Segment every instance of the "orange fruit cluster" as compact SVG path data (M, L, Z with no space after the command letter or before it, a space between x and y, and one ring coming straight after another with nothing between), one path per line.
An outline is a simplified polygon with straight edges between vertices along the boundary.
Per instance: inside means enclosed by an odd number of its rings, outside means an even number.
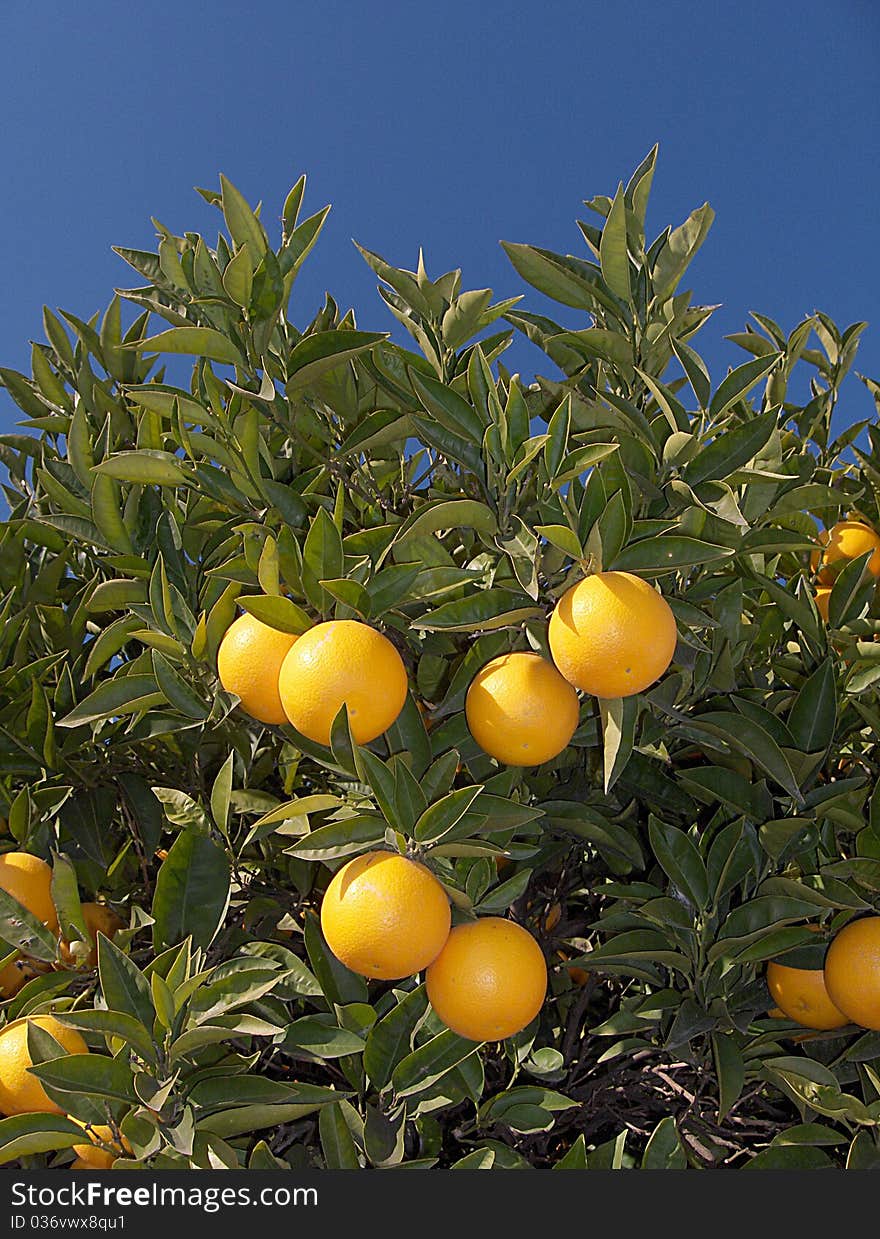
M817 1030L829 1030L853 1023L870 1030L880 1030L880 916L867 916L852 921L841 929L830 943L822 969L797 968L771 961L767 967L767 981L773 1000L784 1015L805 1027Z
M369 978L394 981L426 970L427 994L436 1013L449 1029L476 1041L501 1040L523 1029L539 1012L546 992L547 972L542 951L530 933L514 922L491 916L451 928L451 909L444 887L424 865L391 851L374 851L347 862L334 874L321 903L321 928L330 951L349 969Z
M642 692L662 676L673 658L677 636L673 612L660 593L640 577L627 572L609 571L592 574L569 589L559 600L549 619L548 638L552 663L535 653L517 652L499 656L485 665L474 678L467 692L465 710L470 733L486 753L509 766L533 766L553 759L567 747L578 724L579 706L576 689L604 699L627 697Z
M810 557L810 565L816 581L814 597L818 611L827 624L829 618L829 600L835 579L846 563L869 552L872 554L867 562L867 571L875 580L880 578L880 536L871 526L860 520L845 520L835 524L830 530L824 530L819 533L819 541L822 547L813 551Z
M347 707L352 734L357 744L367 744L392 726L405 704L408 688L406 669L398 652L388 638L367 624L352 620L335 620L316 624L301 636L277 631L246 613L233 622L221 641L217 658L218 675L224 688L240 698L242 710L258 721L269 724L290 723L308 739L329 746L332 724L343 704Z

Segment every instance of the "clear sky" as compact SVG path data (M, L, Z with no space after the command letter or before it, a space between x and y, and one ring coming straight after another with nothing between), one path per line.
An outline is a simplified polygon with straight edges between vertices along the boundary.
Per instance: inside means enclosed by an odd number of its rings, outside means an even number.
M587 196L614 191L656 140L661 149L648 224L655 233L709 199L717 221L691 272L696 301L724 304L697 342L718 383L727 365L746 356L722 339L757 308L789 329L812 309L824 309L842 324L870 320L856 367L880 379L878 204L880 200L880 6L873 0L740 1L450 0L427 6L393 0L329 0L309 5L290 0L179 0L12 3L0 2L1 199L0 364L27 370L30 338L40 339L43 302L88 317L108 302L113 286L139 283L110 245L153 246L152 214L172 229L216 233L218 217L192 190L224 173L253 201L263 199L265 221L277 220L286 191L302 171L309 173L307 208L333 202L333 213L297 287L291 316L303 326L329 289L365 328L390 328L393 321L374 292L375 280L350 242L353 237L397 265L414 266L421 243L431 274L461 265L466 288L490 286L505 297L525 290L497 244L503 238L582 254L575 221ZM843 417L869 416L874 406L862 384L852 381ZM544 367L531 346L521 345L512 360L525 375ZM19 413L0 391L0 429L9 430Z

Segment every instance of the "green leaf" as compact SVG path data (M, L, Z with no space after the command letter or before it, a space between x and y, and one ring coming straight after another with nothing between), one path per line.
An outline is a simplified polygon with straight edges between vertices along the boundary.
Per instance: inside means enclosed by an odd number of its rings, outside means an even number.
M172 846L158 873L152 907L154 948L160 951L191 936L195 945L207 947L218 930L226 910L230 888L230 869L226 854L211 838L194 830L184 830Z
M421 843L437 842L447 834L465 815L483 790L482 784L458 789L432 804L422 813L415 825L413 832L414 838Z
M399 548L406 540L425 536L443 530L455 530L461 528L475 529L491 537L498 532L497 520L491 509L479 501L467 499L456 499L433 502L419 507L401 526L395 536L391 545Z
M51 886L51 896L57 912L62 937L69 941L87 941L89 936L83 917L78 890L78 881L76 871L70 860L66 855L55 853L53 859Z
M768 357L760 357L744 363L732 371L721 383L710 400L709 413L712 418L720 417L729 407L744 396L764 377L772 370L779 360L779 354L774 354ZM762 422L773 420L773 425L777 415L768 413L761 419L756 419ZM750 459L764 443L760 443L746 459ZM727 469L728 474L733 469Z
M641 1164L641 1169L668 1170L681 1170L687 1168L687 1156L680 1140L674 1116L668 1115L660 1121L654 1129L647 1143Z
M828 658L803 684L788 717L788 726L797 747L806 753L824 752L833 739L837 721L836 680L834 661Z
M696 909L704 909L709 901L709 888L706 868L695 845L685 832L663 823L651 814L649 821L649 836L652 849L661 866L673 885L689 902Z
M665 534L638 540L624 547L607 566L618 571L627 571L646 576L657 576L676 569L714 562L731 557L734 553L733 549L674 534Z
M275 630L296 635L300 635L313 626L314 622L308 613L287 597L280 595L239 595L237 601L242 609Z
M146 351L200 356L219 363L239 366L243 364L244 360L238 348L229 338L213 328L203 327L187 327L179 326L165 331L127 346L140 352Z
M369 1078L377 1088L382 1089L386 1086L399 1062L411 1052L413 1038L417 1029L425 1017L428 1010L428 1002L425 985L421 985L403 996L387 1015L377 1021L368 1034L364 1054L364 1067Z
M603 739L603 753L604 787L606 793L612 788L625 768L632 751L639 708L638 695L625 698L611 699L600 699L599 705Z
M26 908L4 889L0 887L0 941L16 948L26 955L45 962L55 962L57 950L57 942L53 933Z
M472 1054L477 1043L459 1036L450 1030L446 1030L428 1041L403 1059L392 1072L391 1087L396 1098L400 1100L414 1096L429 1089L440 1079Z
M104 1000L110 1010L126 1014L146 1028L151 1029L155 1016L149 983L131 959L127 956L106 936L99 934L97 938L98 970Z
M340 1170L360 1168L357 1149L339 1103L323 1106L319 1113L319 1135L326 1168Z
M241 193L222 173L220 176L222 209L227 226L236 247L248 245L255 265L268 248L265 231L251 208Z
M683 224L671 231L654 264L652 278L655 296L662 301L668 298L674 291L688 266L705 239L714 219L714 210L706 203L693 212Z
M610 289L622 300L629 302L631 298L630 267L627 249L626 211L623 186L621 183L616 193L602 231L599 250L602 275Z
M101 1097L124 1102L137 1102L137 1097L134 1091L131 1067L123 1060L90 1053L82 1054L71 1054L35 1065L29 1070L51 1089L59 1093L82 1093L94 1098Z
M103 683L83 701L56 724L60 727L74 727L111 717L119 717L141 711L165 702L164 694L160 693L154 676L142 674L121 675Z
M692 487L710 480L725 478L749 462L768 441L777 424L777 413L771 412L759 417L751 418L748 422L733 429L724 429L688 463L683 472L683 479ZM729 379L735 378L739 371L734 371ZM723 383L713 401L724 388Z
M481 447L485 425L476 411L452 389L427 375L423 375L411 367L408 372L412 387L427 412L448 431L469 441L476 447Z
M688 718L687 727L725 741L731 748L744 754L752 760L792 796L799 805L804 802L798 781L786 756L766 730L753 720L740 714L726 711L713 711Z
M83 1140L83 1129L68 1118L62 1115L39 1113L28 1113L0 1119L0 1165L33 1155L66 1149Z
M465 598L444 604L413 623L412 628L429 631L486 631L518 624L525 620L543 615L543 610L533 604L526 594L515 594L500 588L490 588Z
M711 1039L716 1073L719 1089L718 1122L722 1120L741 1094L745 1080L746 1070L743 1059L732 1036L714 1032Z
M327 614L333 605L332 596L318 583L324 579L331 580L341 578L344 574L344 553L340 534L332 518L325 508L321 507L312 521L303 548L303 567L302 572L303 586L309 599L322 613Z
M332 331L317 332L302 339L294 348L290 354L287 365L288 380L286 389L289 396L314 383L326 373L372 348L376 344L388 338L386 333L371 333L340 328Z
M363 813L352 816L311 831L297 843L286 849L287 854L311 861L328 861L368 850L369 845L382 843L387 825L379 816Z
M171 453L159 450L145 449L137 451L125 451L115 454L93 467L93 472L118 480L145 485L178 486L186 483L187 477L178 458Z

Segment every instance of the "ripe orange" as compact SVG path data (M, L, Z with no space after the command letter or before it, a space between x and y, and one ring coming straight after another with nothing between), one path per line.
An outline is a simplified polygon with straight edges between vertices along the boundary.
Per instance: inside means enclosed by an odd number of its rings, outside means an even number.
M784 1015L805 1027L817 1030L829 1030L845 1026L850 1020L832 1001L826 988L823 970L798 968L770 961L767 966L767 984L774 1002Z
M93 968L97 967L97 936L99 932L112 939L116 933L122 926L122 922L112 909L105 904L86 902L81 905L84 920L92 945L86 957L77 959L71 944L62 937L60 941L60 952L63 962L68 966Z
M357 857L344 865L333 877L324 896L321 908L321 927L328 945L336 957L351 970L365 976L386 980L399 979L421 971L437 957L449 936L451 917L450 904L442 885L425 866L390 851L374 851Z
M518 924L500 917L485 917L453 928L444 947L426 972L427 994L436 1014L453 1031L476 1042L501 1040L523 1030L540 1011L547 989L547 970L542 951L533 936Z
M630 573L610 571L593 574L569 589L558 602L549 621L548 639L554 662L564 677L576 687L601 698L627 697L642 691L659 679L671 662L677 639L675 619L667 601L644 580Z
M825 959L824 978L829 995L837 1007L852 1021L867 1029L880 1030L880 916L869 916L852 921L839 931L830 945Z
M831 586L818 586L815 591L814 598L818 612L825 622L829 623L829 604L830 600Z
M510 766L533 766L551 760L566 748L578 724L579 702L575 690L549 661L532 652L513 652L494 658L477 672L468 689L465 705L467 723L475 740L487 754Z
M132 1151L131 1146L123 1135L116 1139L110 1127L106 1125L89 1126L69 1114L72 1121L85 1129L89 1142L73 1145L72 1150L77 1156L76 1162L70 1168L99 1170L112 1168L115 1159Z
M573 984L582 989L589 982L589 973L578 965L567 963L570 957L564 950L557 950L557 956L563 963Z
M0 886L53 932L57 932L58 926L57 914L51 894L52 871L49 865L39 857L23 852L8 852L0 856Z
M28 1024L33 1023L46 1031L59 1042L68 1054L88 1053L88 1047L78 1032L62 1024L51 1015L36 1015L14 1020L0 1030L0 1113L9 1116L31 1112L64 1113L48 1096L39 1080L27 1070L33 1065L28 1048L27 1037Z
M224 689L237 695L241 701L241 708L250 716L265 724L281 724L287 721L278 690L278 675L285 656L297 640L295 635L274 630L246 612L233 622L222 638L217 657L218 674Z
M332 723L344 703L347 707L352 734L357 744L365 744L379 736L395 722L405 703L408 689L406 669L394 645L377 630L359 621L339 620L316 624L298 639L283 661L278 682L279 693L287 719L307 738L324 745L329 744Z
M824 530L819 533L819 540L823 545L823 549L813 551L810 560L812 570L817 573L817 582L822 585L831 585L844 561L854 559L869 551L873 552L867 563L867 570L876 578L880 578L880 536L868 525L860 521L846 520L836 523L829 532Z
M36 975L21 956L16 956L0 969L0 999L11 998L23 987L26 982Z

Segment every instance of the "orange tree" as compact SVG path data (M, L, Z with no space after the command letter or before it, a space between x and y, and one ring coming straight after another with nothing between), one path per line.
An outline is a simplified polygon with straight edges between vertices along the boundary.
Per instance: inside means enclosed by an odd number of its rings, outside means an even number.
M0 530L0 804L6 848L49 861L58 932L13 890L0 890L5 1022L48 1012L84 1038L90 1053L69 1053L42 1023L8 1039L52 1105L0 1120L1 1156L27 1166L68 1165L87 1128L117 1165L389 1167L871 1166L880 1163L879 1033L856 1023L815 1031L771 1008L765 962L815 973L839 928L874 911L880 890L880 801L874 794L880 655L870 540L818 563L819 533L844 518L879 526L880 445L873 425L831 426L864 323L842 330L820 312L787 331L759 313L734 339L747 356L715 385L694 343L713 308L693 304L681 281L713 218L708 205L648 243L644 219L656 157L652 151L624 187L587 203L583 258L505 242L513 267L569 324L461 285L460 272L405 271L362 249L411 348L360 327L331 299L301 328L287 314L293 287L327 212L300 218L304 178L283 204L280 245L230 182L202 195L223 213L218 242L159 228L158 251L118 250L141 278L90 321L45 310L45 342L33 344L32 374L0 373L24 420L0 441L9 513ZM538 1015L503 1042L474 1042L443 1025L419 976L373 982L341 965L321 934L321 897L343 862L379 850L416 858L445 886L456 927L480 917L519 921L543 948L550 984ZM677 642L669 671L639 692L617 699L580 693L574 733L552 708L533 736L562 728L562 752L539 766L508 765L479 748L464 713L467 691L485 664L509 652L549 654L547 617L569 587L598 571L627 571L657 587L674 612ZM402 710L383 734L359 745L341 708L325 745L280 722L258 723L217 677L221 638L243 612L291 638L326 620L357 620L384 634L404 662L408 686ZM550 376L526 382L503 363L515 331L544 349ZM849 961L848 984L878 986L869 955ZM124 328L122 301L139 312Z

